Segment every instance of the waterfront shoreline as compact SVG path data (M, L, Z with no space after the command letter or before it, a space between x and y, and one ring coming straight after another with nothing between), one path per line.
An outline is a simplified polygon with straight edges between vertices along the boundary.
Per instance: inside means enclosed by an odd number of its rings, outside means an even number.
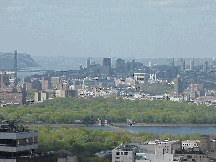
M137 123L130 127L136 126L137 127L141 126L139 127L216 127L216 124L167 124L169 123L164 124L148 123ZM65 125L71 127L98 127L96 126L101 127L97 124L90 125L78 124L48 124L52 127L60 127L61 125ZM24 125L28 127L40 127L38 126L42 127L46 125L48 123L42 124L25 124L21 123ZM118 127L121 126L128 126L127 123L113 123L109 125L106 126L109 127L111 125Z
M165 123L167 124L147 123L137 123L132 126L150 127L216 127L216 124L171 124ZM114 123L111 125L120 126L129 126L125 123Z

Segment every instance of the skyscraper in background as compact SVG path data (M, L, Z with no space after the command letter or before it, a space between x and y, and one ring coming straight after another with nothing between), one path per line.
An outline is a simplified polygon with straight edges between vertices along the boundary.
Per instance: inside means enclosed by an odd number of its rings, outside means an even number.
M194 59L193 57L191 61L190 59L190 70L193 71L194 69Z
M181 59L181 70L183 70L184 72L185 68L185 60Z
M204 59L203 64L203 72L207 72L208 65L208 61Z
M111 58L103 58L103 66L107 67L111 67Z
M120 73L124 73L126 68L125 62L126 61L120 58L119 57L116 61L116 71Z
M172 58L172 65L170 66L174 67L174 58Z
M90 61L90 56L87 60L87 69L91 68L90 67L91 62Z
M15 50L14 53L14 86L18 85L17 84L17 50Z
M149 61L149 67L153 66L152 65L152 63L153 62Z
M174 78L174 95L175 97L179 97L179 94L182 93L183 89L183 85L182 80L179 74L178 74L176 78Z

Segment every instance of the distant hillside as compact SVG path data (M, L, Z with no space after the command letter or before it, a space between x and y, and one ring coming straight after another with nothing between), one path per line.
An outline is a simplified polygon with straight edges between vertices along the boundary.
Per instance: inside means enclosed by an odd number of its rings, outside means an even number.
M18 69L20 69L32 67L39 67L41 66L37 64L32 58L30 54L20 53L18 53ZM3 70L10 69L8 70L14 69L14 53L0 53L0 69L5 69Z

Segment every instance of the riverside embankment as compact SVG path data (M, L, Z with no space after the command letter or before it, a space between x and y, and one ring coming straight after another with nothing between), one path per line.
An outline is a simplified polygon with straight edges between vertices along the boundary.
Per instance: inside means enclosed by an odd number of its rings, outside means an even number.
M141 127L216 127L216 124L171 124L167 123L163 124L157 123L137 123L132 126ZM46 125L47 124L48 124L52 127L58 127L62 125L64 125L62 124L52 124L46 123L40 124L24 123L19 123L26 126L27 127L40 127L38 126L42 127ZM98 127L96 126L101 127L97 124L89 125L79 124L64 124L65 125L69 127ZM119 130L121 129L120 127L124 126L128 126L127 123L113 123L106 126L108 126L114 128L114 127Z

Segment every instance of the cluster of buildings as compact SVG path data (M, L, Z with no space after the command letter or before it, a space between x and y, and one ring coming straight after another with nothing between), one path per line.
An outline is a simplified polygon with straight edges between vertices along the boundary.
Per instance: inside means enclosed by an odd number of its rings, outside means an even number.
M200 140L175 141L168 140L162 141L158 140L152 141L148 141L141 143L131 143L127 145L121 145L112 150L112 162L167 162L181 162L185 161L202 162L212 162L216 161L216 144L215 140L211 139L209 135L202 135L200 139Z
M45 75L45 77L38 77L18 78L17 75L18 71L17 64L17 51L14 51L14 69L12 70L2 70L0 73L0 97L1 105L2 107L13 104L18 105L28 104L33 102L38 103L36 102L41 102L51 97L61 97L76 96L76 92L70 88L68 82L62 79L60 83L60 77L49 77L49 75ZM26 92L31 90L35 91L34 98L33 97L31 101L26 100Z
M197 64L194 59L190 60L190 64L186 64L185 60L181 60L181 65L176 66L173 58L169 66L165 65L152 65L150 61L148 66L134 60L126 62L122 58L117 58L115 66L111 64L111 58L103 58L103 64L92 63L90 58L87 59L87 67L80 66L79 70L57 71L48 70L45 74L35 75L25 78L17 78L17 51L14 52L14 71L2 71L0 74L0 98L2 106L13 104L21 105L30 103L26 101L26 91L35 90L33 102L42 102L47 99L57 97L67 97L71 96L75 97L116 97L120 96L126 99L135 100L133 99L167 100L216 106L216 89L215 74L216 62L204 60L201 64ZM215 161L216 157L216 144L209 136L205 135L198 141L159 141L159 140L142 143L135 143L125 146L121 145L112 151L112 161L115 162L153 162L182 161ZM0 133L0 158L6 159L17 157L16 161L20 161L27 157L38 160L35 151L37 148L37 132L25 132L9 123L4 123L8 129L3 129L4 131ZM170 93L153 96L145 93L137 84L152 84L173 85L173 89ZM75 158L69 157L59 160L69 161L69 159L77 160ZM109 123L107 121L99 119L101 125ZM47 155L47 161L53 157Z
M10 72L12 71L4 71L0 72L0 99L2 106L13 104L22 105L26 103L26 88L24 84L17 84L18 79L17 78L17 73L16 71ZM15 55L16 57L16 54Z
M216 69L216 61L207 61L205 58L202 62L198 62L193 57L187 65L186 61L182 59L180 61L181 65L175 65L175 59L169 60L171 65L153 65L150 61L148 66L144 65L140 62L137 62L134 60L126 62L122 59L118 58L115 65L111 66L111 58L103 58L103 64L101 65L94 62L92 64L89 57L87 60L87 68L81 66L78 71L79 77L75 78L79 78L84 82L82 84L84 89L80 90L79 91L78 95L87 96L100 96L104 97L113 96L121 96L126 99L147 99L154 100L152 99L169 100L190 103L203 104L215 106L216 104L216 96L215 98L216 90L216 84L215 80L216 74L215 67ZM173 90L167 94L163 94L154 96L147 94L141 89L136 87L140 84L160 84L165 85L169 84L173 86Z
M81 66L76 70L59 71L47 70L46 73L40 75L36 74L25 78L17 78L17 51L14 52L14 72L6 71L2 71L0 79L1 88L0 89L0 99L3 105L14 104L18 104L20 105L35 102L42 102L47 99L57 97L67 97L71 96L84 97L116 97L120 96L126 99L134 100L135 99L147 99L152 100L156 99L163 100L168 100L191 103L211 105L216 107L216 88L215 76L216 60L208 61L204 59L201 63L194 59L191 59L189 63L182 59L180 61L181 65L176 65L174 57L170 60L170 65L162 65L152 64L150 61L148 66L136 60L128 61L127 62L123 59L119 58L115 60L115 65L112 65L112 61L111 58L103 58L102 66L95 62L91 62L91 58L88 58L86 62L86 67ZM141 84L151 84L172 85L173 89L171 92L159 95L148 94L138 86ZM26 91L31 91L31 90L35 92L33 100L26 102Z
M59 77L41 77L41 79L39 78L32 78L26 83L27 85L27 90L36 90L36 92L34 94L34 101L35 103L40 102L42 102L47 99L57 97L68 97L72 96L73 97L77 96L77 93L74 88L73 90L72 88L66 80L61 80L61 82ZM36 84L36 88L35 86Z
M77 94L75 90L65 81L61 82L60 81L59 77L52 77L45 79L47 78L42 77L41 79L35 78L30 78L29 80L25 78L15 78L14 73L15 72L5 71L1 73L0 74L0 94L1 106L5 106L13 104L19 105L28 104L33 102L38 103L36 102L41 102L49 98L60 97L67 97L71 96L75 97ZM31 101L26 100L26 92L33 90L35 94ZM17 81L16 85L15 81Z

